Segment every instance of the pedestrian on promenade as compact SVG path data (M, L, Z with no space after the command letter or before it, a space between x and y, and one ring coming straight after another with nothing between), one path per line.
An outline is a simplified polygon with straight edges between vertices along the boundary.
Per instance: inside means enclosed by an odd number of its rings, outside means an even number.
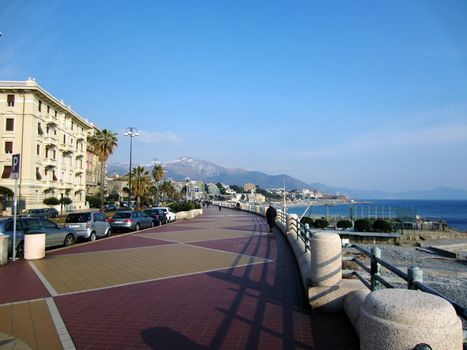
M266 216L267 222L269 226L270 232L272 232L273 226L274 226L277 215L277 212L275 208L274 208L271 203L266 211Z
M219 205L219 211L221 211L221 207L222 208L220 204Z

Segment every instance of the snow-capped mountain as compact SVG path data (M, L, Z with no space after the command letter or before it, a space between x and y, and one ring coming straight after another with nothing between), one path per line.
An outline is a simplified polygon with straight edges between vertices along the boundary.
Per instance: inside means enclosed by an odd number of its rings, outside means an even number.
M304 182L287 175L270 175L260 172L237 169L226 168L207 161L185 156L169 162L162 164L166 172L165 178L171 178L175 180L184 180L187 178L194 180L198 180L215 183L220 182L225 184L242 186L246 183L251 182L262 188L283 188L285 179L286 188L291 189L296 189L309 188L309 186ZM123 175L128 173L128 164L114 163L108 165L108 175L116 174ZM153 164L143 165L148 171L153 168Z

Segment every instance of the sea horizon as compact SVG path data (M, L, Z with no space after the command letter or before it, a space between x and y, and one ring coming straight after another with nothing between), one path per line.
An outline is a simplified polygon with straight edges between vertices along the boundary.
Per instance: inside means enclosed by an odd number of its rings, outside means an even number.
M288 212L296 214L300 216L304 215L306 210L306 216L328 216L332 217L336 216L349 217L352 209L352 214L354 218L372 218L376 217L393 218L398 215L408 216L417 215L421 218L445 221L449 227L462 231L467 231L467 200L453 199L434 200L426 199L355 199L354 202L338 203L330 205L322 205L318 204L310 206L305 205L293 206L288 207Z

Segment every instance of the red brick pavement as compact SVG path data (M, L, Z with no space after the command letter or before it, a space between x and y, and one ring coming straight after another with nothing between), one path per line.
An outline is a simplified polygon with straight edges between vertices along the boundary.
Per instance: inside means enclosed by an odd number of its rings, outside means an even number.
M202 273L106 289L53 297L55 302L77 349L295 349L359 349L358 339L344 313L329 314L310 311L305 298L297 267L286 240L280 233L266 234L262 220L256 216L224 208L220 213L216 207L211 206L204 215L191 221L181 222L154 229L168 232L183 229L200 229L188 226L194 223L222 220L222 215L239 215L237 228L255 234L247 237L198 242L192 245L270 259L270 262ZM0 303L50 296L25 261L20 261L0 268ZM157 245L166 242L129 235L95 242L88 245L77 245L51 254L67 254L80 252ZM234 228L230 217L225 227Z
M0 304L37 299L51 296L50 295L30 266L26 260L20 260L15 262L11 262L4 266L0 267Z

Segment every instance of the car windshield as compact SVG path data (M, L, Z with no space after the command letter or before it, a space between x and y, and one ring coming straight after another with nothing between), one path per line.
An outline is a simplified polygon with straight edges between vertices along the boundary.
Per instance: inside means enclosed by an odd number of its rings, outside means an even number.
M122 213L117 213L112 217L115 219L129 218L131 217L131 213L127 212L120 212Z
M90 213L77 213L73 214L69 214L66 219L66 222L69 223L84 223L90 220Z

